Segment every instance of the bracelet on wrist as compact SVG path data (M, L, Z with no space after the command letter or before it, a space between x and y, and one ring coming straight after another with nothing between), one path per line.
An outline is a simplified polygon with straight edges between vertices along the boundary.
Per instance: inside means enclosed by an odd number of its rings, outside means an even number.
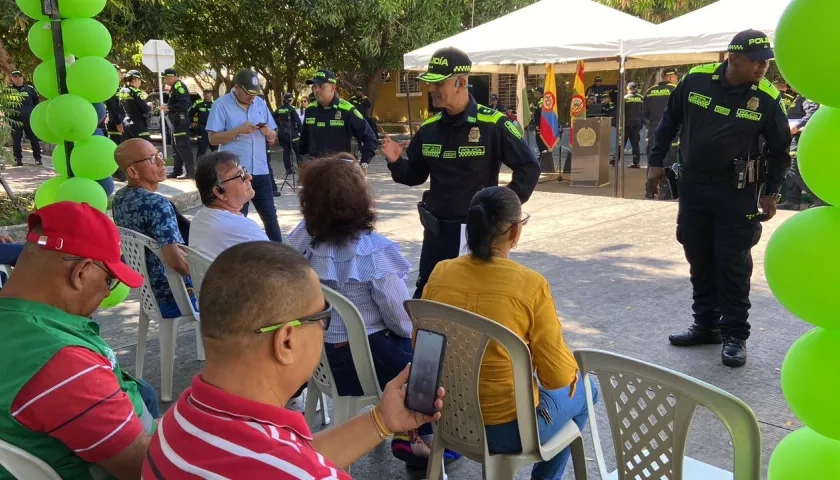
M370 415L378 434L382 440L384 440L394 435L394 433L390 431L385 427L384 423L381 419L377 411L377 406L370 410Z

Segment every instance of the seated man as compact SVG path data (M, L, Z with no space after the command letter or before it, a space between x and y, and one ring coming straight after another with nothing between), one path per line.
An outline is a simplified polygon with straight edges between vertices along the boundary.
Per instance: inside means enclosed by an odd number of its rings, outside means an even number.
M186 253L178 246L186 244L179 229L177 214L174 207L168 199L156 193L159 183L166 179L166 171L163 157L149 141L135 137L124 142L116 150L114 158L127 180L127 185L115 193L113 200L113 218L116 225L133 230L151 238L159 243L164 259L169 266L185 277L185 282L190 291L192 286L189 276L189 269ZM161 309L161 313L164 318L174 318L190 312L180 312L176 303L165 275L164 266L156 256L149 254L147 262L150 283Z
M324 299L318 277L305 259L290 247L277 242L244 242L222 252L208 270L202 288L214 294L200 296L201 331L206 357L204 369L163 418L151 443L143 469L143 477L172 480L201 478L320 478L351 479L343 470L397 431L407 431L440 418L439 412L429 416L409 411L404 407L405 389L409 374L408 366L385 387L380 403L371 410L313 437L303 415L283 408L294 392L311 377L320 360L325 331L332 317L332 308ZM442 408L443 389L439 387L435 407Z
M241 210L253 198L255 193L251 184L252 177L240 164L239 158L231 151L215 151L198 158L195 175L195 181L203 206L193 218L190 227L193 240L190 245L213 259L229 247L248 241L267 241L268 237L264 230L255 222L242 214Z
M121 262L119 232L108 217L88 205L60 201L36 211L29 216L27 241L14 272L0 294L0 314L4 331L0 338L0 397L3 401L0 416L0 438L45 461L63 478L82 479L102 478L103 470L118 478L138 478L158 409L151 387L130 377L120 369L113 351L99 335L99 326L89 318L120 281L135 289L142 284L143 278ZM0 478L12 478L1 467Z

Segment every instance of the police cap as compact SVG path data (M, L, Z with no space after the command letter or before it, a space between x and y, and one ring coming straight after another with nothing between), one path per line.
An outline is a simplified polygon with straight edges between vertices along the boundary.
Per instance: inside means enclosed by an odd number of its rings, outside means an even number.
M773 49L771 49L769 37L763 32L755 30L747 30L737 33L730 43L727 49L729 53L738 53L743 54L754 61L767 61L774 57Z
M240 87L248 93L253 96L261 95L263 93L257 73L249 69L244 69L237 73L234 79L234 84Z
M283 100L286 101L291 101L293 98L293 94L290 92L288 92L283 95Z
M454 47L447 47L435 51L430 59L427 71L418 76L417 80L429 83L439 83L455 75L462 74L470 74L472 63L466 53Z
M210 88L204 88L203 91L203 93L213 93L213 90Z
M306 85L322 85L326 83L337 84L337 78L335 74L331 71L327 69L320 69L314 74L312 78L306 81Z
M11 76L20 77L24 76L20 70L15 70L11 72Z
M665 76L678 75L677 70L673 67L667 67L662 69L662 76L664 77Z
M131 70L127 71L124 78L128 80L129 80L133 78L142 79L141 76L140 72L137 70Z
M772 82L774 84L786 84L786 83L785 79L778 75L777 75L773 77Z
M630 82L627 84L627 88L634 90L638 89L637 88L637 84L634 82Z
M173 77L178 76L177 71L172 68L168 68L164 70L164 76L169 77Z
M596 76L594 80L596 82L601 82L602 80L603 79L599 76Z

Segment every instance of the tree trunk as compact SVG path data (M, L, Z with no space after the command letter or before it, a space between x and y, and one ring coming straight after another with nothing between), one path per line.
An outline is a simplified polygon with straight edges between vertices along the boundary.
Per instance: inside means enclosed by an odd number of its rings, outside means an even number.
M365 79L365 93L371 102L370 112L367 112L369 116L372 116L375 104L377 99L379 88L382 82L382 74L385 69L377 69Z

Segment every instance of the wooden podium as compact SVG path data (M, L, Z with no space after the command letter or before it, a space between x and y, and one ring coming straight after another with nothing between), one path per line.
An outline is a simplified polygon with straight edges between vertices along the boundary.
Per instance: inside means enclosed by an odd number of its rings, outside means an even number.
M570 180L570 186L601 187L609 184L610 155L612 130L610 117L597 117L593 118L574 120L574 142L572 148L572 166Z

